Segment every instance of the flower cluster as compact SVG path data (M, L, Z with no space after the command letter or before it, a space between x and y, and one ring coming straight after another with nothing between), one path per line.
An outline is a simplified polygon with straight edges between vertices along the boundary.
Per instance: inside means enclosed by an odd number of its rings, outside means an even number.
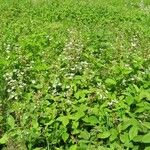
M19 55L18 60L14 61L13 66L20 66L10 70L3 75L6 85L6 91L8 98L8 100L16 99L17 100L23 93L27 86L27 80L28 74L32 68L32 64L34 63L33 61L29 63L28 64L26 58L22 57L24 56L20 56Z
M63 67L61 67L60 71L65 72L65 77L71 79L77 74L83 72L84 69L89 65L88 62L84 61L82 61L82 59L83 47L84 47L81 41L81 38L79 34L76 30L68 30L70 36L68 41L67 41L65 46L64 47L63 51L59 57L58 60L60 62ZM62 64L64 64L64 66L63 66Z

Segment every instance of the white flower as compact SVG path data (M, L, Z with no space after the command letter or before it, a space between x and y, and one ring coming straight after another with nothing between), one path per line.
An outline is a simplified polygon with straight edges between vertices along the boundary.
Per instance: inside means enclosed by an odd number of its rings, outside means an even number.
M31 81L33 85L34 84L37 82L34 80Z
M23 85L19 85L20 88L23 88Z
M13 72L17 72L17 69L14 69Z
M12 91L9 89L6 91L9 93Z
M65 101L69 104L73 103L69 100Z
M131 46L134 47L136 46L136 43L131 43Z
M12 86L11 88L12 90L15 89L15 86Z
M66 86L67 89L71 88L69 87L71 86Z
M76 70L74 69L76 68L71 68L72 71Z

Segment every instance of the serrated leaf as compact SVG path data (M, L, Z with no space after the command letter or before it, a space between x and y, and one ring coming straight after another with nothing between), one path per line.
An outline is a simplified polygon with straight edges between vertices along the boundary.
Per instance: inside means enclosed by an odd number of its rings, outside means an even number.
M10 114L7 120L8 125L12 128L14 128L15 124L15 120L14 119Z
M109 137L111 135L109 131L104 131L106 132L100 133L98 134L98 138L104 139Z
M144 135L142 139L142 142L145 143L150 143L150 133L149 133L145 135Z
M4 144L7 143L8 139L8 135L6 134L4 134L2 138L0 140L0 144Z
M62 134L62 137L64 141L65 143L66 141L69 137L69 134L65 132Z
M134 126L130 128L129 133L130 140L131 140L135 137L137 136L138 132L138 128L135 126Z

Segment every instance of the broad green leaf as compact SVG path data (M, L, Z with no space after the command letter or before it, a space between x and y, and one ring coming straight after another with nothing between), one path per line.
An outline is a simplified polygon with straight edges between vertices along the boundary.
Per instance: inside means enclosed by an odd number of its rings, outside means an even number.
M87 92L86 90L79 90L79 91L75 93L75 98L77 99L81 98L85 98L85 96Z
M149 147L147 147L143 150L150 150L150 145Z
M136 119L132 119L126 118L122 121L124 122L118 125L118 127L119 132L120 132L126 129L131 126L137 126L138 124L137 120Z
M109 141L112 141L116 139L118 135L118 134L117 130L113 129L111 131L111 135L109 139L111 140Z
M82 111L86 111L88 108L89 107L84 104L80 104L79 108L78 106L77 108L78 112L79 110Z
M73 122L72 127L75 129L78 127L79 123L80 122L74 121Z
M145 98L150 101L150 91L148 90L141 90L141 92L139 96L139 97L141 101L144 97Z
M143 135L142 137L142 135L138 135L132 139L134 140L132 141L137 142L142 142Z
M136 92L139 92L140 90L137 85L133 84L133 85L136 90Z
M147 110L147 108L150 108L148 107L142 107L138 108L135 112L137 114L141 113Z
M15 124L15 120L14 119L10 114L7 120L8 125L12 128L14 128Z
M128 133L124 132L126 133L120 135L120 139L122 143L129 143L129 137Z
M62 134L62 137L64 141L65 143L66 141L69 137L69 134L65 132Z
M4 134L0 140L0 144L6 144L8 140L8 135L6 134Z
M125 102L130 106L134 101L134 97L130 96L129 96L125 99L126 101Z
M87 123L92 124L90 125L94 125L100 122L98 120L96 117L97 116L89 116L91 117L86 117L82 120L85 121Z
M71 150L77 150L77 145L73 145L68 149Z
M111 85L116 85L116 81L110 78L107 78L105 81L106 84Z
M85 129L83 132L82 130L79 136L81 138L88 140L90 136L90 135Z
M42 84L38 84L34 86L36 89L42 89L43 87L43 85Z
M80 130L79 129L75 129L71 132L74 134L76 134L80 133Z
M144 135L142 139L142 142L145 143L150 143L150 133L149 133L145 135Z
M130 123L132 122L124 122L121 124L119 124L118 129L119 133L120 132L124 130L133 124Z
M131 141L135 136L137 136L138 132L138 128L136 126L132 126L129 131L129 136Z
M142 125L149 129L150 129L150 122L143 122Z
M133 148L133 143L132 142L128 142L123 145L129 148Z
M4 117L0 116L0 122L4 119L2 118Z
M109 137L111 135L109 131L104 131L106 132L100 133L98 134L98 138L104 139Z
M32 123L33 128L38 129L39 125L37 121L35 120L33 120Z
M68 125L69 121L68 116L62 116L56 119L59 121L61 121L64 126Z
M99 146L97 150L109 150L107 148L103 146Z
M88 122L93 125L99 123L99 122L96 116L91 116L89 117L88 118Z
M84 111L83 111L79 109L77 113L76 112L74 116L73 116L76 121L83 117L84 115L85 117L85 115Z

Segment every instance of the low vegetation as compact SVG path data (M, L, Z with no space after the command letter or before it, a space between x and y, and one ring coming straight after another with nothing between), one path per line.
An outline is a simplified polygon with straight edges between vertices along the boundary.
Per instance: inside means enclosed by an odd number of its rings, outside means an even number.
M108 150L150 150L150 46L150 0L47 0L0 0L0 104L0 149L7 150Z

